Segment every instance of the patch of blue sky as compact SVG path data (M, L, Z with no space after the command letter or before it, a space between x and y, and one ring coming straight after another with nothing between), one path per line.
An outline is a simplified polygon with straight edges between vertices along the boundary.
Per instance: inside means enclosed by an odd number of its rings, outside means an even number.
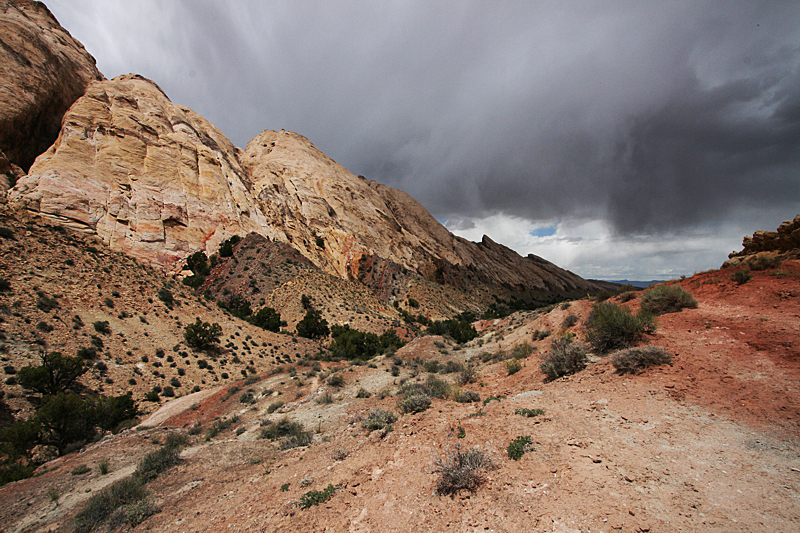
M530 235L534 237L546 237L551 236L555 234L557 230L557 226L553 225L548 225L550 226L545 226L539 227L531 231L530 230Z

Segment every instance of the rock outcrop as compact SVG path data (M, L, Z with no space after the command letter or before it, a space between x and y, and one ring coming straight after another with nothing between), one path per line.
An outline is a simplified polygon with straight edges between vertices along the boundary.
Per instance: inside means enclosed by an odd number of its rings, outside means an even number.
M583 295L596 289L595 285L538 257L524 258L487 238L476 244L452 235L408 194L355 175L322 153L304 136L284 131L264 131L252 140L243 153L212 125L188 108L173 104L155 83L139 76L128 75L93 83L65 115L59 138L9 193L10 202L69 226L96 233L110 246L170 271L177 269L181 260L194 251L214 252L225 237L253 232L291 245L321 269L342 278L359 279L362 257L376 257L419 273L425 277L457 286L489 285L543 299Z
M154 82L135 75L125 75L106 81L93 82L65 116L58 139L9 193L10 202L23 205L31 211L56 220L67 226L96 233L111 247L170 271L192 251L214 249L225 237L256 231L271 236L265 219L254 202L251 184L239 166L235 148L227 138L205 119L188 108L174 105Z
M724 263L722 267L730 267L749 262L752 257L762 255L788 255L795 256L800 255L800 213L791 220L787 220L781 223L776 231L755 231L752 236L745 236L742 243L743 247L742 251L729 253L729 260Z
M104 79L96 67L94 58L60 25L43 3L29 0L0 0L0 78L2 85L0 103L0 149L9 161L27 170L36 157L52 145L59 133L62 117L71 104L81 97L90 81Z

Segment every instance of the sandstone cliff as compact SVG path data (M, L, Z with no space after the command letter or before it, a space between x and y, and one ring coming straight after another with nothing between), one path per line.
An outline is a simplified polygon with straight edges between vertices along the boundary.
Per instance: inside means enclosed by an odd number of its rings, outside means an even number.
M430 280L472 291L482 288L497 294L542 300L583 296L599 287L538 257L524 258L487 238L476 244L452 235L417 202L405 193L355 175L322 153L304 136L284 131L264 131L249 142L245 152L235 147L218 129L191 109L172 103L156 83L135 74L104 80L95 67L93 58L63 29L41 3L6 0L0 20L0 67L10 95L0 107L0 147L7 157L0 156L0 189L17 182L7 193L11 204L70 227L97 234L109 247L148 262L167 272L179 271L184 258L199 249L212 254L224 238L252 232L288 244L329 275L365 282L385 300L398 291L397 275L408 269ZM26 168L36 157L26 177L15 163Z
M43 3L27 0L0 0L0 79L2 83L2 97L0 101L0 151L4 152L9 161L27 170L38 155L46 150L55 140L59 132L62 116L72 103L83 94L88 82L104 79L96 67L94 58L60 25Z
M29 210L60 221L65 225L95 232L113 249L123 251L169 271L192 251L216 247L221 240L231 235L257 231L269 234L265 219L254 202L250 184L238 163L235 148L226 137L202 117L185 107L174 105L154 82L135 75L124 75L108 81L93 82L64 117L63 126L55 144L37 159L30 171L9 193L10 202L25 205Z
M92 83L65 116L56 144L39 157L29 172L9 194L11 202L64 224L97 233L112 249L120 250L170 271L176 269L182 259L195 250L215 251L220 241L230 235L254 232L291 245L324 271L343 278L358 279L363 257L377 257L435 280L458 286L488 285L538 298L577 296L593 290L596 286L537 257L524 258L487 238L478 244L453 236L416 201L403 192L352 174L316 148L304 136L284 131L264 131L250 142L243 153L211 124L186 107L173 104L155 83L139 76L130 75Z

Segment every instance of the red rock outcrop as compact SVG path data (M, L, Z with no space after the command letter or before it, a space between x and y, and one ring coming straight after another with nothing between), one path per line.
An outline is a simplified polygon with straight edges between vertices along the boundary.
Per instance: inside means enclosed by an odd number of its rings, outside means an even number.
M0 101L0 149L10 162L28 170L36 157L52 145L58 135L62 117L71 104L81 96L90 82L104 78L96 68L94 58L61 26L43 3L29 0L0 0L0 79L2 83L2 97Z

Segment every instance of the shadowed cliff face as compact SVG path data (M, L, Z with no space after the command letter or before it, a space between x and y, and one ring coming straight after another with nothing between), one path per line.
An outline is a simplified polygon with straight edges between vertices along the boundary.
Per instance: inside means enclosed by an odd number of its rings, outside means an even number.
M0 99L0 151L4 152L9 161L27 170L37 156L46 150L58 136L62 117L71 104L81 96L90 81L104 79L96 67L94 58L59 24L43 3L23 0L0 0L0 76L3 86L3 95Z

